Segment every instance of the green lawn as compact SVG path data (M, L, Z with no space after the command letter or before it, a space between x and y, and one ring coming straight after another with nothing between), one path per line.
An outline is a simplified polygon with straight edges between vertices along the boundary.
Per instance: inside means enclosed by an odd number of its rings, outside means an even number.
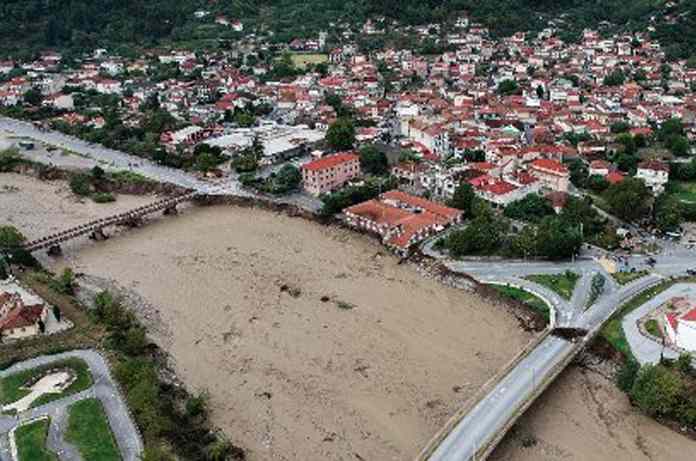
M74 445L79 451L84 461L120 461L121 457L101 402L96 399L87 399L76 402L69 407L68 428L66 434L66 440Z
M663 337L662 331L657 320L655 319L650 319L645 323L645 327L648 333L656 337L661 338Z
M36 407L47 403L82 391L90 387L93 382L91 373L88 366L83 360L72 358L70 359L62 360L14 374L0 380L0 404L6 405L14 402L29 394L29 391L23 387L29 380L46 374L49 370L57 368L69 368L75 371L77 378L74 383L67 388L63 393L45 394L34 401L31 406Z
M525 304L542 315L548 324L550 318L550 309L546 302L545 302L540 298L526 291L514 287L498 285L489 285L504 297L519 301Z
M685 202L696 203L696 182L689 182L675 181L671 186L673 192L670 194L678 199Z
M328 62L328 55L320 53L294 53L291 55L291 59L295 67L301 68L305 68L309 64L316 64L321 63Z
M19 461L58 461L58 457L46 448L46 442L49 425L49 420L43 419L19 427L14 434L18 452L18 457Z
M559 274L538 274L525 277L528 280L544 286L554 291L567 300L571 299L575 286L580 276L574 272L566 271L565 273Z
M648 271L644 270L643 271L629 272L617 272L612 274L612 276L615 280L615 281L621 285L625 285L644 276L648 274Z

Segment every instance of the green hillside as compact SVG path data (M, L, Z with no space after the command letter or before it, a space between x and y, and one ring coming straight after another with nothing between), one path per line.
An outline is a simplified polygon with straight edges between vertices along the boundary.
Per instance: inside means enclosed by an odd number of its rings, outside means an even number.
M219 38L234 38L235 34L213 24L212 18L218 13L243 20L248 29L272 30L277 41L309 36L320 30L332 31L330 23L344 22L357 25L369 17L387 17L405 24L442 23L452 22L461 12L488 27L497 35L508 35L519 30L541 30L553 19L560 19L565 38L571 38L585 27L601 27L608 32L624 29L643 30L655 17L656 35L666 43L671 57L689 57L696 47L696 0L684 0L667 9L665 0L333 0L217 0L3 0L0 4L0 55L26 58L40 50L48 48L79 51L100 46L112 49L157 46L171 42L203 47L217 43ZM204 20L195 19L193 13L200 9L211 11L211 15Z

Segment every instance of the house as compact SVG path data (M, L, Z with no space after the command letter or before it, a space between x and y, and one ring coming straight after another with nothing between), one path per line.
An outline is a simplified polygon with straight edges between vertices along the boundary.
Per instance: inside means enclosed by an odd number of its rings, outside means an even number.
M303 182L305 190L309 193L316 196L333 191L341 187L351 180L361 175L359 156L352 152L344 152L315 160L302 165L301 169Z
M589 172L588 170L589 176L599 176L606 177L610 173L611 165L607 161L601 160L595 160L590 163Z
M42 102L42 106L49 106L57 109L61 109L70 110L74 109L74 102L72 94L68 94L56 93L57 94L50 95L44 98Z
M667 183L669 179L669 166L661 161L651 160L639 163L635 177L643 180L648 188L650 188L654 195L658 195L664 192Z
M532 175L538 178L542 183L542 187L549 189L553 191L567 192L570 180L570 173L567 167L555 160L547 159L537 159L530 163L529 171Z
M691 352L696 352L696 307L691 306L688 310L682 311L682 313L676 312L666 312L663 316L663 325L668 339L670 343L678 348Z
M462 211L396 190L393 190L382 194L377 198L343 209L346 223L352 227L374 233L380 236L384 244L401 256L407 255L411 247L428 237L442 231L452 224L461 222L462 216Z
M0 337L4 339L21 339L41 334L45 324L48 313L46 306L42 303L39 303L32 299L31 305L19 292L8 292L2 291L0 294Z

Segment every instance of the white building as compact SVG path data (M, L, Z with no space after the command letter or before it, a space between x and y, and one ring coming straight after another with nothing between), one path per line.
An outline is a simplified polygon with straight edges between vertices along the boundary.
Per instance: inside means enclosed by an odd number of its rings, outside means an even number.
M658 195L664 192L667 183L669 179L669 166L666 164L655 160L642 162L638 165L637 172L635 177L643 180L648 188L650 188L654 195Z
M664 316L664 322L665 328L669 341L678 348L691 352L696 352L696 307L681 315L673 313L666 313Z

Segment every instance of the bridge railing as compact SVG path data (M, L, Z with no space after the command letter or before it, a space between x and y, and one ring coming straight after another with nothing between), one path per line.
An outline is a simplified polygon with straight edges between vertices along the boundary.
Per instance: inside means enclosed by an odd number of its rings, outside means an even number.
M159 200L115 215L90 221L90 222L28 242L23 245L24 250L34 251L61 243L107 226L122 224L130 220L138 218L173 206L179 203L193 199L200 194L193 192Z

